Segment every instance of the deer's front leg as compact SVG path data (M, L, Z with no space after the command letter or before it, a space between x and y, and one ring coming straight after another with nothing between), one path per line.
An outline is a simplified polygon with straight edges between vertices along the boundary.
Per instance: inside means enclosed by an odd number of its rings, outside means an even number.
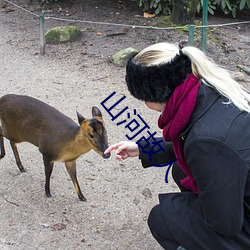
M76 173L76 161L71 161L69 162L65 162L65 165L68 172L70 176L72 181L73 181L74 186L80 200L82 201L86 201L86 199L83 195L80 188L77 178Z

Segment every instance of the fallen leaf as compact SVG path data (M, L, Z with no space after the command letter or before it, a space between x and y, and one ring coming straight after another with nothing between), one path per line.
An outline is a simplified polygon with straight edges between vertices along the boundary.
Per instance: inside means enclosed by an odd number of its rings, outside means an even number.
M144 13L143 17L146 18L151 18L155 17L155 14L152 14L144 12Z
M142 192L143 195L148 198L152 198L152 194L149 188L144 188L144 190Z
M51 226L52 230L55 231L60 231L66 229L66 224L60 223L56 224L55 224Z

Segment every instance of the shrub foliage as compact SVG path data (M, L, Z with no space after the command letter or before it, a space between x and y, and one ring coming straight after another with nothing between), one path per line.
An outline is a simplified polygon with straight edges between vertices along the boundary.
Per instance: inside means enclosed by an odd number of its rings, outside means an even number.
M222 12L226 14L230 14L234 17L236 17L236 12L245 9L250 9L250 0L208 0L208 10L210 14L214 15L215 12L217 8L221 8ZM136 1L139 6L144 8L147 11L154 11L155 14L163 13L164 14L171 14L172 4L173 0L133 0ZM197 13L201 12L204 0L199 0L198 4L197 5ZM189 1L194 1L192 0L186 0Z

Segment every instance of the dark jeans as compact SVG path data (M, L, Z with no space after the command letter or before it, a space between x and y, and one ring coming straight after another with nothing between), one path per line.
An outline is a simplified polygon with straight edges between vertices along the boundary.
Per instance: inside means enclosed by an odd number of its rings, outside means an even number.
M153 236L164 249L173 250L175 250L181 245L176 242L174 237L170 232L165 222L160 210L160 205L156 205L151 211L148 218L148 225ZM180 185L180 180L186 177L185 173L181 170L177 163L174 163L173 167L172 168L172 172L173 178L176 183L182 192L189 191Z

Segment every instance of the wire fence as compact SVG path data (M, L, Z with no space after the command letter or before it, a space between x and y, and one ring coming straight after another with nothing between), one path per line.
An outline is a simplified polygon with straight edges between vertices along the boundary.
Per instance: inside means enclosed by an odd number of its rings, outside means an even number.
M188 29L189 31L189 35L188 39L189 45L193 45L194 43L194 33L196 29L222 27L246 24L250 24L250 21L233 22L229 23L218 24L200 25L188 25L180 26L166 27L144 26L139 25L119 24L115 23L103 22L85 20L71 19L61 18L49 16L45 16L45 14L43 11L39 14L37 14L22 7L8 0L1 0L15 7L16 8L28 13L38 18L39 18L40 26L40 53L43 55L45 52L45 41L44 36L45 30L44 26L45 24L45 20L51 20L67 22L81 23L97 25L104 25L113 26L124 27L134 29L136 28L141 29L165 30L169 30Z

